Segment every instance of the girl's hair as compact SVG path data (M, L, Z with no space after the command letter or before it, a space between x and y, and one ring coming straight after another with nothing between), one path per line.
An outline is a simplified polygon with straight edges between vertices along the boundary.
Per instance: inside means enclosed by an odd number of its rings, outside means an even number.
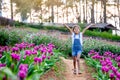
M73 32L75 28L76 27L80 27L78 25L74 25L73 28Z

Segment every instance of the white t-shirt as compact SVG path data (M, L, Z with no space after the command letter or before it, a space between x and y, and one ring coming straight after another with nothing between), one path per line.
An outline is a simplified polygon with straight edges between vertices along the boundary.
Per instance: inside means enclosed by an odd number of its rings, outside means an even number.
M79 34L75 35L75 33L72 33L72 43L73 45L74 39L80 39L81 45L83 45L83 41L82 38L83 36L81 31ZM80 38L79 36L80 34Z

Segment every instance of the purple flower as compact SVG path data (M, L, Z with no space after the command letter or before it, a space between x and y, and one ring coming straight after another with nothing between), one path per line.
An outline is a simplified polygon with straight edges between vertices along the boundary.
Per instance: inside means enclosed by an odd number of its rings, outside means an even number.
M26 59L27 56L25 54L23 58Z
M34 50L32 52L33 55L37 54L37 52L38 51Z
M27 67L23 66L18 69L21 70L22 70L27 73L28 69Z
M28 68L28 64L20 64L19 69L18 76L23 79L27 76Z
M0 58L2 58L2 54L0 54Z
M34 63L35 61L37 64L38 58L39 57L35 57L34 59Z
M42 58L35 57L34 60L35 63L39 62L40 64L42 62Z
M13 47L12 50L12 52L18 52L19 50L19 48L17 47Z
M47 56L47 59L50 59L50 56Z
M91 55L95 53L95 51L93 50L89 50L91 51L87 54Z
M109 77L112 79L115 77L114 73L110 73Z
M118 71L116 74L119 79L120 79L120 73Z
M13 59L14 59L18 61L20 60L20 55L19 54L11 53L12 60Z
M30 45L29 43L28 48L34 47L36 45L33 43L31 44Z
M0 63L0 68L3 67L5 67L7 65L5 64Z
M101 64L102 66L106 66L107 63L105 61L101 61Z
M20 64L19 68L21 71L23 67L24 67L28 68L28 64Z
M120 67L120 61L118 64L118 67Z
M31 56L30 55L32 54L32 51L30 50L25 50L25 55Z
M109 70L110 69L106 66L102 66L102 68L101 68L103 72L108 72Z
M113 67L112 68L112 72L113 71L115 75L117 71L117 68Z
M40 58L38 58L38 62L41 63L42 61L42 59Z
M51 48L49 48L48 51L48 53L52 53L53 52Z
M23 79L28 75L23 71L21 69L18 73L18 76Z
M43 54L42 56L42 60L44 60L46 57L47 56Z
M53 55L53 51L52 53L49 54L52 55Z
M120 80L119 78L114 79L116 80Z
M35 46L34 49L34 50L38 51L39 50L39 46Z
M45 47L43 47L40 49L41 53L47 53L47 48Z
M120 61L120 56L118 56L118 58L117 56L115 60L118 62Z
M54 48L56 48L54 47L56 46L51 43L50 42L47 46L53 49Z

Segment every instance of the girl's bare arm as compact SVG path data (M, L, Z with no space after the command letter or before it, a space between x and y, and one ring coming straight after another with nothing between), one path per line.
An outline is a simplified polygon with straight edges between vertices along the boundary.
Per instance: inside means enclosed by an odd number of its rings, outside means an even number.
M83 35L87 29L92 26L96 24L91 24L85 28L82 32Z
M72 30L68 25L64 24L63 25L70 31L71 35L73 31Z

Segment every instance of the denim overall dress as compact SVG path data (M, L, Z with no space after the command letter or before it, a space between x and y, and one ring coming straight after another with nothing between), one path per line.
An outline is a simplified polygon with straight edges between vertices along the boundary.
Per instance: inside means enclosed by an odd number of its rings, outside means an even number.
M82 45L80 39L80 33L78 34L79 36L78 40L76 37L75 39L76 34L75 33L73 37L74 41L73 39L72 50L72 56L77 56L77 55L82 53Z

